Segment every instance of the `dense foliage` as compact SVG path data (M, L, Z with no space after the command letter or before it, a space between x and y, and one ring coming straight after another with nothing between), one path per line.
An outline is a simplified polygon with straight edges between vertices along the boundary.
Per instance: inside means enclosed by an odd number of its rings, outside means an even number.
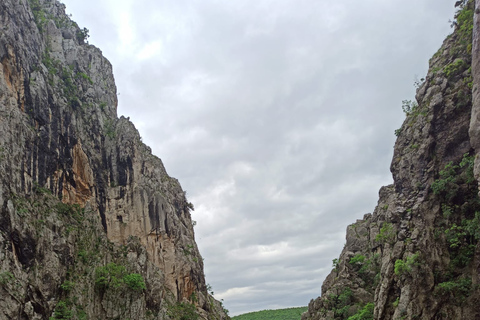
M303 312L307 311L307 307L299 307L295 308L291 308L272 310L266 310L255 312L248 313L232 317L232 320L300 320Z
M450 259L447 271L434 273L437 285L435 293L447 299L462 303L472 294L474 290L478 290L478 286L472 286L472 280L470 276L465 276L464 269L471 267L475 254L475 250L480 239L480 199L478 195L477 183L474 177L473 169L474 165L474 156L467 153L459 163L449 162L439 174L439 178L432 185L432 192L440 198L443 217L440 221L435 234L436 240L444 239L449 248Z
M374 304L372 303L368 303L354 315L348 318L348 320L373 320L374 308Z

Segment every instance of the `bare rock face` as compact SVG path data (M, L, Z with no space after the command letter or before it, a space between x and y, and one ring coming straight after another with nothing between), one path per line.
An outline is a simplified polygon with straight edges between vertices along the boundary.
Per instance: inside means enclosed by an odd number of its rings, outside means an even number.
M346 244L339 258L334 261L334 268L323 284L321 297L311 301L307 312L302 315L302 320L343 319L480 319L480 293L479 278L480 256L480 200L478 196L478 169L474 170L478 157L479 148L477 102L472 103L472 86L475 98L478 93L478 42L478 17L476 17L474 43L472 52L472 31L474 11L474 1L465 1L456 16L456 27L454 33L446 38L442 46L430 61L430 69L424 81L418 88L415 102L404 102L404 110L407 116L401 128L396 131L397 136L391 168L395 184L381 188L379 195L379 202L374 211L347 228Z
M117 95L111 65L97 48L87 44L88 30L79 28L65 13L65 6L56 0L5 0L0 3L0 310L0 319L47 319L52 316L56 318L89 319L175 319L183 318L228 319L222 306L208 294L203 271L203 261L196 245L190 211L193 207L187 200L179 182L168 175L162 163L141 140L137 130L126 118L116 118Z

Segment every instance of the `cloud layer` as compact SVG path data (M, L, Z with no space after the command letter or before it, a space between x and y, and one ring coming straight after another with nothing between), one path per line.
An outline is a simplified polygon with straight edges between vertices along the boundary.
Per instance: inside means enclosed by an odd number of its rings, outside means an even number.
M119 113L130 117L140 131L144 140L163 161L170 174L179 179L195 206L196 238L205 261L206 276L218 299L223 299L232 315L257 310L307 305L310 299L320 295L321 284L343 246L346 226L374 209L379 187L391 182L389 169L395 130L402 123L401 100L413 98L415 91L413 83L426 73L428 59L440 46L442 40L450 31L448 20L454 16L453 2L430 0L338 0L254 0L230 1L208 0L175 1L133 0L78 1L66 0L67 10L80 25L90 29L90 42L101 48L113 64L119 93Z

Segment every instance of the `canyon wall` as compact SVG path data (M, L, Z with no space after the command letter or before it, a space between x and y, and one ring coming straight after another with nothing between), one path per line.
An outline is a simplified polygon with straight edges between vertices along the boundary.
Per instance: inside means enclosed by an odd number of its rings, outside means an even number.
M397 136L391 168L394 184L381 188L375 210L347 228L346 245L323 284L320 297L311 301L307 312L302 315L302 320L337 319L480 319L480 242L480 203L478 194L480 138L479 97L480 71L478 65L480 59L478 43L479 26L478 12L473 1L461 1L453 24L454 31L430 60L428 73L418 86L415 101L403 101L406 118L402 126L394 132Z
M0 319L44 319L53 318L94 319L178 319L182 317L213 319L228 319L222 305L208 294L203 269L203 260L196 245L190 212L193 208L177 180L168 175L162 163L141 140L138 132L128 119L117 116L117 94L111 65L98 48L88 44L88 29L82 29L65 14L65 6L56 0L5 0L0 3Z

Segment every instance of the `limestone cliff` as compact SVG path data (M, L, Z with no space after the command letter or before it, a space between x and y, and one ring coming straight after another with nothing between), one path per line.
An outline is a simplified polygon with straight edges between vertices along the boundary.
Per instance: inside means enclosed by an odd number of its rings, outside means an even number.
M334 268L323 283L322 296L310 302L308 311L302 315L302 320L315 319L480 319L480 203L478 195L479 172L478 155L480 151L479 120L480 101L476 101L472 109L472 86L474 96L478 96L480 81L478 36L480 28L473 1L461 1L455 20L455 29L431 60L428 73L417 89L416 102L404 101L403 107L407 116L401 128L396 131L397 137L391 169L395 183L380 190L378 204L375 210L347 228L346 244L339 258L334 261ZM472 30L474 34L473 55L472 61ZM473 15L477 21L473 30Z
M203 260L196 246L190 211L193 207L187 200L179 182L168 175L160 159L152 155L150 148L143 144L137 131L130 120L116 115L117 97L111 65L97 48L87 43L88 30L82 29L66 15L64 5L55 0L3 0L0 4L0 319L173 319L194 319L198 316L205 319L228 319L223 307L208 294L203 271Z

